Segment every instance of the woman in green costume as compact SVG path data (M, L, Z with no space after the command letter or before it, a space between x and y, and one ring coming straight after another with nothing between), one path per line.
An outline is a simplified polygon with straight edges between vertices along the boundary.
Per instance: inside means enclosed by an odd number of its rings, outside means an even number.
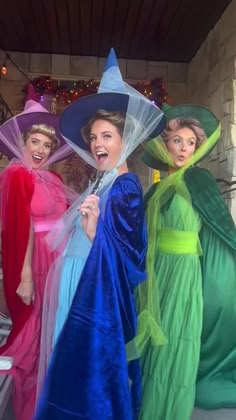
M148 282L140 286L137 298L138 302L140 322L140 330L145 329L154 339L146 341L142 353L143 389L143 399L140 420L189 420L194 405L207 409L236 406L236 231L234 223L214 179L207 170L193 166L209 153L215 145L220 135L220 127L216 118L208 109L198 106L184 105L171 108L166 111L167 125L161 137L148 143L143 159L150 167L169 170L169 175L159 183L152 186L146 196L146 207L149 241L147 261ZM164 333L166 340L161 337L158 324ZM158 339L162 346L156 346Z

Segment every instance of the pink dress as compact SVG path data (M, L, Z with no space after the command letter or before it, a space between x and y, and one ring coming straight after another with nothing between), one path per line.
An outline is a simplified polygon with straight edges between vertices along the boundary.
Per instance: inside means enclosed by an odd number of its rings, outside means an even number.
M56 180L55 185L48 184L41 180L39 176L34 177L34 191L31 202L31 214L34 230L34 241L33 260L32 264L33 270L33 276L35 287L35 300L32 312L26 323L12 344L3 355L9 356L13 357L14 361L13 366L10 371L5 372L14 376L14 389L13 393L14 409L16 420L32 420L34 412L40 346L41 324L45 282L49 268L57 256L57 252L50 252L44 239L47 233L66 210L67 206L66 198L63 194L63 185L56 175L52 175Z

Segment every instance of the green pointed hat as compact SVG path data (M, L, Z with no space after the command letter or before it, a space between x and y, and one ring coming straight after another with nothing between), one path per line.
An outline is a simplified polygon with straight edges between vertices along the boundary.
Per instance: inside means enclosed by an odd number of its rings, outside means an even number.
M167 124L170 120L183 117L186 118L193 118L199 121L206 135L207 139L214 133L219 125L219 122L215 115L207 108L202 106L186 104L182 105L178 105L171 107L167 104L163 104L162 109L166 118ZM148 166L154 169L164 170L168 170L168 165L160 160L156 159L151 153L152 145L159 141L157 137L149 142L143 154L142 159ZM200 160L204 159L212 150L215 146L215 143L208 151Z

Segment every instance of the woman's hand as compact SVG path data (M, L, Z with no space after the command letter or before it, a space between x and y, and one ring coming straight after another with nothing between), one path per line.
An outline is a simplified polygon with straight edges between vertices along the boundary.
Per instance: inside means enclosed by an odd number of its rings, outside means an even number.
M34 284L33 280L32 271L31 269L23 270L21 276L21 281L16 291L16 292L21 299L26 305L30 305L32 301L33 303L35 298Z
M82 226L86 234L92 243L96 234L96 231L98 219L100 213L99 206L99 197L93 194L86 197L86 198L81 205L79 209L82 216Z

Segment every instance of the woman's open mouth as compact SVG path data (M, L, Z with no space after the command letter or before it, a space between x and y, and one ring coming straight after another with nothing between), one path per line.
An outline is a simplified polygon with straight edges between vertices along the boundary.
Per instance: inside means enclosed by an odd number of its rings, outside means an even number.
M42 156L37 155L33 154L35 155L32 155L32 159L35 164L40 164L42 162L43 158Z
M106 152L102 151L98 151L97 153L96 151L96 160L98 161L99 165L103 164L107 161L108 155Z

